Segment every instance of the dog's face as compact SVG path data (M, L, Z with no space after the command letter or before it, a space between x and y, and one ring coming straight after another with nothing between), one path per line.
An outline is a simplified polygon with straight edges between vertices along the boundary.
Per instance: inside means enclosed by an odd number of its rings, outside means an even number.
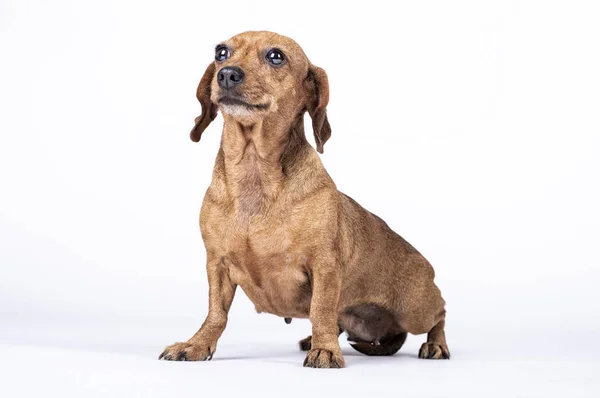
M198 142L203 131L216 116L218 110L228 117L242 124L249 125L268 117L275 116L290 123L307 109L312 117L317 148L321 153L323 144L330 137L330 130L325 111L329 93L327 77L323 70L311 64L304 52L296 42L284 36L269 32L246 32L235 36L217 45L215 49L215 60L208 67L198 87L197 96L202 106L203 112L196 120L196 124L191 133L191 140Z
M248 32L236 36L216 46L215 62L216 72L211 85L211 100L218 105L222 112L243 119L252 119L263 116L267 113L276 112L280 101L299 100L302 89L302 83L308 72L308 60L301 48L291 39L273 33L259 32Z

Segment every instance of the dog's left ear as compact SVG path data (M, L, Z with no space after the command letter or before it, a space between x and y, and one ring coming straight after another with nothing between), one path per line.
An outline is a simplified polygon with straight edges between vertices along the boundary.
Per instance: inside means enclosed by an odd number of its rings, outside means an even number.
M312 119L312 123L313 131L318 152L322 154L324 145L331 135L331 128L326 113L326 107L329 101L329 85L326 72L322 69L311 64L309 68L308 75L305 82L308 94L307 109Z
M210 100L211 92L211 84L215 71L215 65L213 61L207 68L202 78L201 79L197 89L197 98L201 105L202 110L202 114L195 119L195 125L189 134L192 141L197 142L199 141L203 132L216 117L219 108Z

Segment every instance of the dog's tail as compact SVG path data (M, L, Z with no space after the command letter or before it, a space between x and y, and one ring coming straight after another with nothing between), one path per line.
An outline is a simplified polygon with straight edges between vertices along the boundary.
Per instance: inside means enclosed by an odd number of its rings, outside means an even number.
M394 336L388 340L377 345L370 343L360 342L352 343L351 345L354 349L363 354L371 356L387 356L395 354L402 346L406 340L407 336L407 332L403 332Z

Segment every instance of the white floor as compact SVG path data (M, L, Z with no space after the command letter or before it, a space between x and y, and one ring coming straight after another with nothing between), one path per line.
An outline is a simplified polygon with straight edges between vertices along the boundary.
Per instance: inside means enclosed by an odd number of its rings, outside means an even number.
M306 396L372 396L376 394L411 397L459 396L464 397L597 397L600 390L600 352L593 332L564 333L558 330L521 332L472 330L450 330L448 335L453 357L450 361L429 361L417 359L416 353L425 336L410 336L402 350L393 357L381 358L366 357L356 352L341 338L348 368L341 370L318 370L302 368L303 355L296 347L296 341L309 331L309 322L296 320L289 326L276 317L256 315L252 324L232 326L223 337L213 360L209 362L158 362L157 356L166 344L183 339L192 332L194 320L188 319L165 326L158 320L106 320L101 322L88 320L14 317L0 317L0 380L4 397L143 397L206 396L213 393L220 397L239 396L285 397Z

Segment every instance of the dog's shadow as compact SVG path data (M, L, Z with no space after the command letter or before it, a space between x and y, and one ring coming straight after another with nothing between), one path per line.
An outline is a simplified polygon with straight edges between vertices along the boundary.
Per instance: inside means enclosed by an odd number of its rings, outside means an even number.
M240 354L229 354L223 351L221 355L213 357L212 361L257 361L271 363L290 365L295 367L302 366L307 352L298 350L285 346L273 346L266 350L249 347ZM419 357L415 354L406 352L405 353L399 352L391 356L368 356L360 353L349 347L343 347L342 352L347 361L352 362L372 361L377 362L387 362L392 359L397 360L417 359Z
M298 349L292 344L266 344L248 343L246 344L225 344L221 346L211 361L221 363L232 361L258 361L264 363L272 363L297 367L302 367L306 353ZM132 356L142 359L158 361L158 356L162 350L163 346L120 343L76 342L71 341L51 342L37 341L39 342L21 342L20 344L36 347L103 354ZM418 358L416 354L399 352L392 356L382 357L369 357L356 351L350 347L343 347L342 351L345 357L350 359L350 362L362 362L363 360L386 361L392 358L402 360Z

